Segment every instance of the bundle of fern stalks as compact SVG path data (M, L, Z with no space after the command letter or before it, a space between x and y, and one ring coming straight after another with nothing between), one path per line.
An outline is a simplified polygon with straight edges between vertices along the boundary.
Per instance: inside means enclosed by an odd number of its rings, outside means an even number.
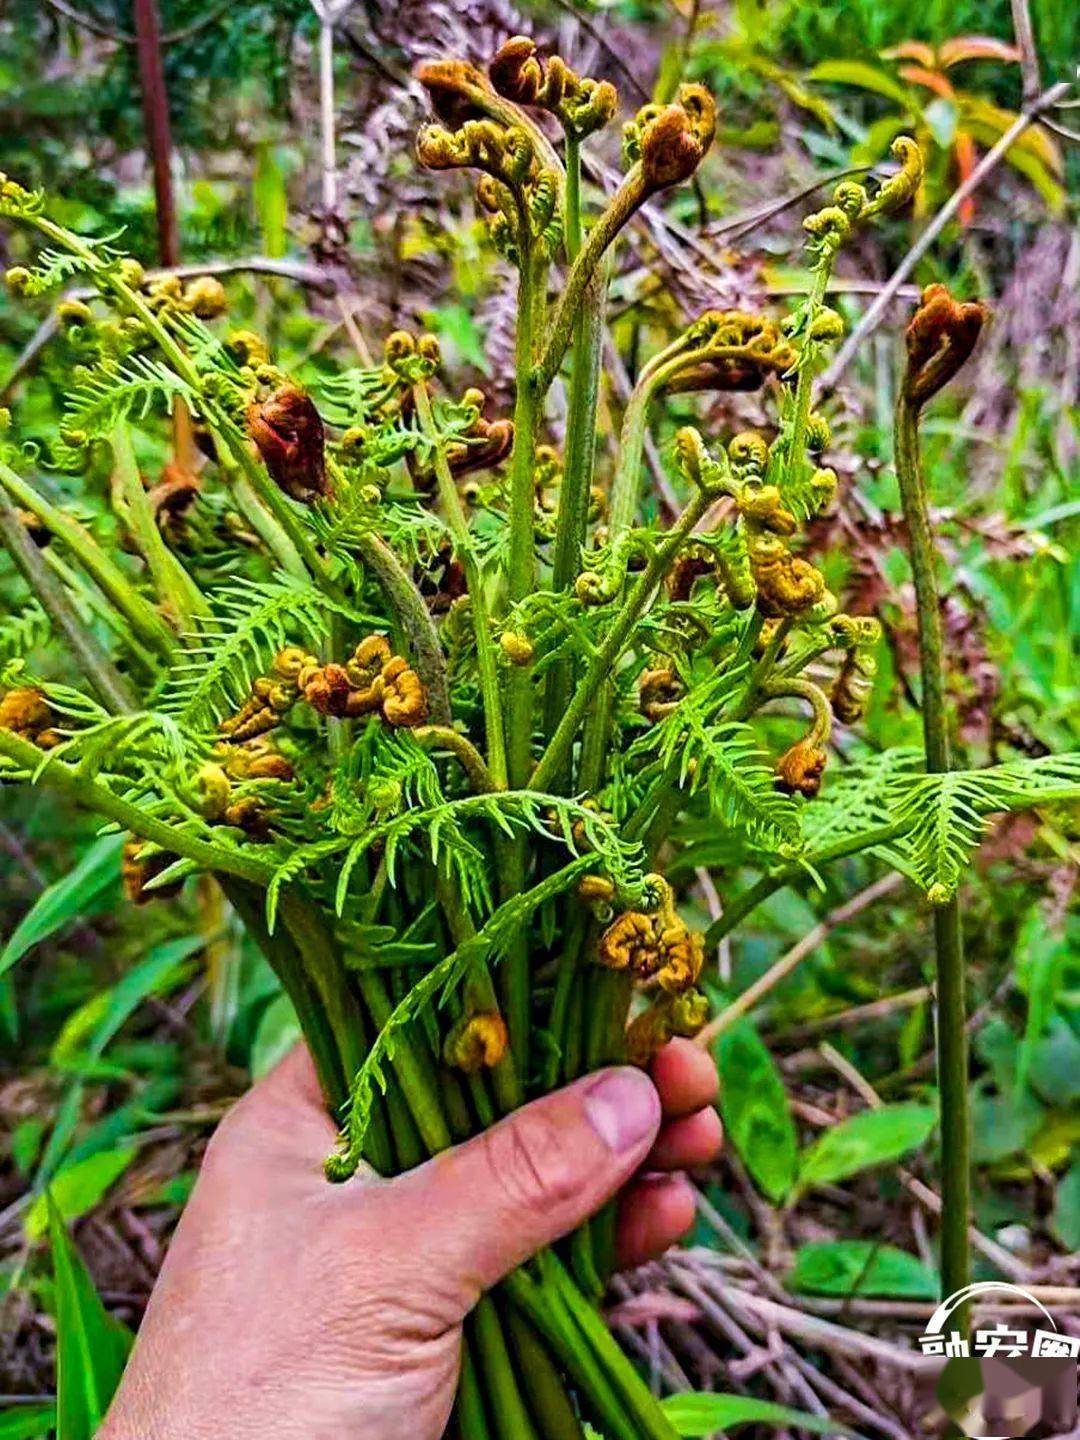
M800 531L834 496L829 424L813 405L814 378L844 322L825 302L835 257L852 235L911 200L923 168L916 143L901 137L882 179L840 184L824 208L804 220L812 290L783 320L742 312L705 312L639 368L611 465L596 460L605 288L620 233L653 195L691 179L713 141L714 101L699 85L642 110L624 128L625 178L604 205L583 199L581 145L616 116L616 92L516 38L499 50L487 73L451 60L421 70L435 115L416 140L421 166L477 171L479 211L517 278L516 398L512 417L489 418L483 392L445 393L434 336L390 334L380 363L341 369L308 393L277 367L259 335L230 329L219 282L148 276L110 240L82 238L52 221L45 197L3 179L0 212L22 234L27 263L7 272L9 288L25 297L76 287L59 305L58 363L69 367L64 421L46 443L23 444L5 414L0 463L0 536L32 594L19 620L32 638L46 626L69 651L66 685L10 661L0 697L0 779L52 786L128 835L123 881L134 904L171 894L197 872L215 877L289 994L342 1136L327 1181L344 1182L363 1163L389 1176L481 1129L529 1099L608 1062L646 1063L658 1046L705 1024L704 956L769 893L842 857L872 850L947 904L988 812L1077 793L1076 757L1018 760L979 773L927 774L917 750L839 761L829 733L857 724L874 681L877 622L844 614L800 546ZM563 1246L540 1255L482 1301L468 1324L452 1432L466 1440L672 1437L675 1431L598 1312L613 1256L611 1216L602 1215ZM689 419L715 392L758 390L774 416L768 432L705 436L687 424L663 450L682 512L666 524L642 482L649 411L665 397ZM704 935L689 927L664 867L676 822L708 833L726 871L760 874ZM964 356L948 315L922 333L923 364ZM802 724L802 736L777 756L763 744L762 711ZM560 454L545 428L554 383L565 383L565 441Z

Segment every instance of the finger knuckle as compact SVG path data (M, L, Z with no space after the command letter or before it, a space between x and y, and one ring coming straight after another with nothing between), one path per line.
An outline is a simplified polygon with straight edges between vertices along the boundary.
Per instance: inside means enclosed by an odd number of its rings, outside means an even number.
M484 1141L487 1164L494 1182L511 1207L549 1210L561 1208L573 1198L578 1186L572 1165L558 1128L551 1120L540 1114L517 1119L488 1131Z

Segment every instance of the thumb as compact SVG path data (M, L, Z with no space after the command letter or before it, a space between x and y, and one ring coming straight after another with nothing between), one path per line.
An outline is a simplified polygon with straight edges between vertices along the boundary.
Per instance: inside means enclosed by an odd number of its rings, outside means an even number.
M390 1183L402 1213L422 1214L425 1260L453 1288L460 1282L462 1316L471 1308L478 1296L544 1246L573 1230L611 1198L645 1159L659 1130L661 1103L651 1080L640 1070L622 1066L594 1074L527 1105L469 1141Z

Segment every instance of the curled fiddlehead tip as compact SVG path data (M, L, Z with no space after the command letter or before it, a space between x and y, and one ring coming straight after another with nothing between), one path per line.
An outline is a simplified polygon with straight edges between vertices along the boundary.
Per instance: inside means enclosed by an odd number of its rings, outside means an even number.
M879 188L877 192L865 205L860 214L860 219L867 219L879 214L892 214L913 200L923 180L925 169L925 162L920 146L911 136L901 135L895 138L890 148L893 157L900 162L900 169Z
M680 85L675 102L664 106L653 104L645 106L624 129L624 151L628 161L640 163L646 190L652 192L683 182L695 172L708 150L715 136L716 110L714 99L704 87L696 84Z
M693 1038L704 1026L710 1014L710 1000L700 991L692 989L675 995L664 993L657 996L644 1011L633 1020L627 1031L627 1052L630 1063L643 1067L649 1064L659 1049L674 1037Z
M484 93L492 94L492 87L487 77L480 69L468 62L455 59L422 62L415 70L416 78L426 91L433 109L438 117L454 130L469 120L481 118L484 112L477 99Z
M903 383L903 395L909 405L919 409L952 379L970 356L990 313L981 302L958 302L943 284L932 284L924 290L921 303L905 333L907 360Z
M776 765L777 787L785 793L793 795L798 794L808 798L814 798L820 791L824 772L828 761L828 752L809 739L804 738L796 743L779 758Z
M507 1053L509 1040L506 1023L497 1011L491 1010L461 1016L446 1036L443 1048L443 1059L446 1064L467 1074L474 1074L485 1068L493 1068L501 1062Z
M615 87L608 82L579 76L557 55L544 60L537 56L535 43L529 36L513 36L501 46L489 66L490 80L498 94L518 104L543 108L558 118L568 135L579 140L601 128L613 118L617 109L618 99Z
M700 354L698 362L676 371L664 386L667 393L706 391L734 392L758 390L770 374L783 377L791 371L797 357L794 347L782 337L776 323L760 313L731 310L705 312L687 330L687 339Z
M902 134L893 141L891 152L900 162L900 168L871 195L860 181L844 179L834 189L830 204L806 217L802 225L809 238L809 246L819 263L830 264L836 253L858 227L877 216L893 214L913 199L923 181L924 162L920 146L910 137Z
M351 658L343 665L332 662L324 665L301 663L294 682L298 694L319 713L340 718L357 718L378 712L391 727L411 727L422 724L429 716L429 702L426 687L404 657L393 654L389 641L383 635L370 635L358 644Z
M844 659L835 677L829 698L833 715L841 723L850 725L859 721L865 713L877 670L876 651L883 631L877 618L836 615L830 621L830 629L838 647L844 650Z
M6 729L43 749L49 749L60 743L63 737L54 727L55 719L44 692L35 687L17 687L7 691L0 699L0 729Z
M248 431L271 477L277 486L294 500L308 505L329 493L325 462L325 435L321 417L310 397L295 384L287 383L278 387L263 399L252 401L246 413Z
M676 911L672 892L665 881L660 903L655 913L627 909L611 923L600 938L596 959L606 968L625 972L638 983L674 994L685 992L695 985L700 975L704 958L703 936L688 927Z
M684 426L676 433L674 444L676 462L688 482L708 496L717 496L727 492L730 477L726 456L723 451L719 460L710 455L700 433L693 426Z

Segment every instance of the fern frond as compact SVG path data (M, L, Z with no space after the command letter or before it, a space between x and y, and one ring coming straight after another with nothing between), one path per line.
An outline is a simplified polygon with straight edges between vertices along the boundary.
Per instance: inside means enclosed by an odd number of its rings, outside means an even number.
M17 614L13 615L0 624L0 666L11 660L22 658L47 643L51 634L51 621L36 600L28 600Z
M69 391L65 407L65 426L83 432L88 439L106 437L122 420L142 420L156 405L167 411L178 397L195 408L197 398L189 385L162 362L138 354L127 357L123 362L109 360L99 364Z
M1029 759L1019 759L985 769L926 775L894 782L888 797L894 820L904 828L896 844L928 897L936 903L944 903L955 894L960 878L985 832L988 815L1080 799L1080 752Z
M803 814L803 832L809 850L818 851L824 847L891 824L894 818L889 801L890 794L898 791L913 777L923 771L923 752L913 747L900 747L883 752L864 755L848 762L831 765L821 794L805 807Z
M198 632L185 636L184 649L167 676L160 708L183 728L211 729L243 701L255 679L267 669L275 652L288 644L297 642L316 649L326 634L326 613L334 611L358 624L377 623L373 618L351 611L311 585L285 576L272 582L241 581L217 593L214 617L200 622Z
M690 690L674 711L633 744L630 755L655 755L681 786L685 785L691 795L704 794L713 816L769 851L791 857L802 844L800 810L794 801L776 789L774 769L760 748L753 730L744 723L724 716L734 708L744 689L749 669L745 664L718 672Z
M178 770L184 763L185 743L174 720L167 715L145 711L105 718L73 733L71 737L47 752L44 770L54 758L78 765L80 775L95 777L103 769L127 773L141 766L153 766L157 780L166 772Z
M392 1062L399 1044L405 1039L407 1028L428 1006L444 1003L478 962L495 965L538 908L575 885L591 866L591 858L583 855L532 888L504 902L476 934L433 967L396 1005L371 1047L350 1088L339 1149L326 1163L327 1178L340 1182L352 1177L360 1163L376 1092L387 1093L386 1065Z
M19 284L19 294L28 297L39 297L67 284L83 275L92 275L99 269L100 261L114 258L116 254L105 240L95 242L83 237L83 243L94 247L96 252L93 258L71 252L62 252L47 247L38 253L36 265L28 270L28 276Z

